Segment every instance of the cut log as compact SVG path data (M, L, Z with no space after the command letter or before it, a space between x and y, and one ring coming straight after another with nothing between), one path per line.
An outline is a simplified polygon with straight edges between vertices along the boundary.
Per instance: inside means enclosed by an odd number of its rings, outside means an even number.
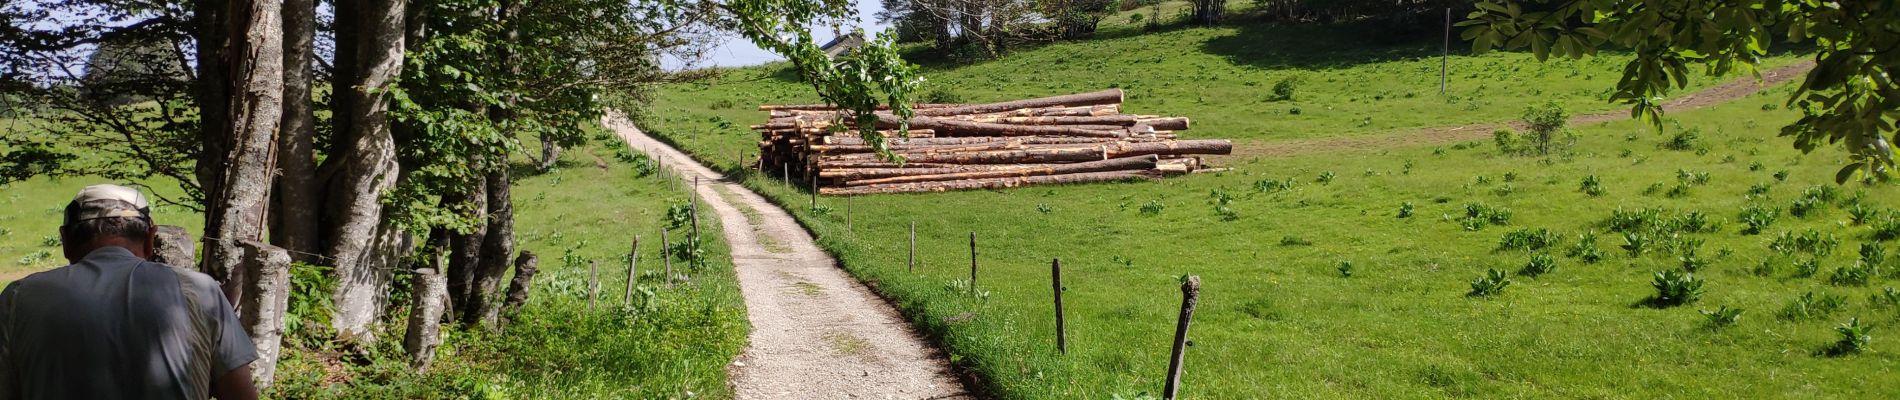
M916 110L916 114L922 116L934 116L992 113L1033 108L1090 106L1122 103L1125 94L1119 89L1109 89L1102 91L1004 102L948 107L921 109Z
M1003 165L959 165L948 167L922 168L911 167L903 168L833 168L820 170L820 178L832 179L845 181L883 178L901 176L928 175L934 175L969 172L994 171L1002 171L1049 167L1062 164L1007 164Z
M1129 115L1111 115L1107 116L1046 116L973 118L968 120L975 122L980 122L1025 125L1101 125L1132 126L1141 120L1137 116Z
M875 161L861 161L857 160L841 161L832 161L818 160L815 166L820 170L839 168L943 168L960 166L959 164L951 163L923 162L908 162L901 165L895 162Z
M835 111L839 108L830 104L797 104L795 105L759 105L758 111ZM911 108L916 109L927 109L960 106L962 104L946 104L918 103L912 105ZM889 105L878 105L876 109L883 110L889 110Z
M1155 178L1159 175L1151 171L1112 171L1075 174L983 179L939 182L926 182L848 187L827 187L819 189L822 195L857 195L886 193L931 192L1009 188L1038 184L1064 184L1102 182Z
M1063 126L1027 125L1016 125L976 122L926 117L918 117L908 120L911 129L933 129L941 136L1065 136L1118 138L1128 136L1129 132L1120 132L1102 131ZM899 120L894 117L880 119L880 126L893 127L898 126Z
M847 180L844 186L860 186L920 182L930 182L998 178L1073 174L1114 171L1145 170L1155 169L1159 160L1158 156L1150 155L1143 157L1135 157L1069 164L1060 164L1029 168L1005 169L986 171L959 172L942 174L902 176L852 181Z
M938 164L1003 164L1080 162L1148 155L1230 154L1232 149L1231 142L1226 140L1190 140L1186 141L1120 142L1097 144L1069 144L1025 146L1021 149L982 151L905 154L906 161L915 163ZM860 154L820 157L818 167L825 170L827 161L859 161Z
M242 240L234 243L239 254L232 254L237 257L246 289L235 306L240 312L240 322L249 334L258 358L251 365L252 376L255 381L267 385L272 381L278 357L281 352L285 315L290 293L290 270L291 258L287 252L280 248L252 240Z
M1023 136L1019 137L997 137L971 136L967 137L911 138L907 140L893 140L888 143L893 146L908 145L924 146L939 145L953 145L1013 141L1020 141L1025 145L1044 144L1103 143L1123 140L1116 138ZM856 152L846 146L854 146L861 147L863 152L870 152L869 146L860 138L832 136L825 139L823 144L810 146L815 151L825 146L830 146L838 150L831 152L843 153ZM1139 138L1129 138L1130 141L1151 140Z

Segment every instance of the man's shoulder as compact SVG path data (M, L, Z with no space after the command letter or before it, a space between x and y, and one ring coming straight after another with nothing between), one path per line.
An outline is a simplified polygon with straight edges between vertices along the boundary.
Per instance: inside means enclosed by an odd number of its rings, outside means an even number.
M206 274L191 269L154 262L150 263L178 276L181 281L191 287L196 288L220 288L219 283L213 278Z

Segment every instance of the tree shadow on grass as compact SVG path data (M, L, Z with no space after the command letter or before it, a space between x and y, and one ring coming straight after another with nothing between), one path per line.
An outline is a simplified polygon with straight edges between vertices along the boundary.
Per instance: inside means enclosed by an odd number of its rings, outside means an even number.
M1439 33L1393 33L1386 27L1365 23L1313 25L1289 25L1257 23L1234 26L1237 34L1210 39L1203 44L1203 52L1224 57L1233 64L1268 69L1296 68L1301 69L1342 68L1356 65L1439 56L1444 52L1442 39ZM1468 52L1469 45L1459 41L1451 43L1457 52Z

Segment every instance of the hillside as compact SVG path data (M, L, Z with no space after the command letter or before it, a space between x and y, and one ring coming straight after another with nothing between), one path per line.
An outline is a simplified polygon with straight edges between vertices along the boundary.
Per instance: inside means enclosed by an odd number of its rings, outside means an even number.
M1709 108L1672 113L1663 134L1621 119L1574 126L1575 142L1549 157L1508 154L1488 140L1388 148L1323 147L1216 159L1235 170L1145 183L1039 187L1014 190L818 199L819 208L806 207L808 194L755 174L746 183L789 208L854 275L876 287L994 393L1006 398L1099 398L1159 393L1184 273L1205 282L1183 392L1200 398L1797 397L1879 398L1899 395L1892 351L1832 357L1837 327L1851 320L1890 327L1900 316L1889 232L1900 229L1894 186L1831 183L1844 155L1833 147L1802 155L1775 133L1799 114L1780 107L1789 89L1778 87ZM1190 29L1051 45L970 66L930 66L925 74L932 97L976 102L1118 88L1129 91L1128 111L1192 117L1191 137L1235 138L1239 153L1291 140L1399 135L1422 128L1508 122L1530 105L1552 100L1574 115L1617 110L1602 101L1621 67L1618 56L1540 63L1523 54L1453 55L1450 93L1438 96L1435 45L1376 44L1348 29L1244 26ZM739 166L758 138L744 126L765 119L754 104L813 102L806 88L784 80L780 64L730 71L717 82L668 86L643 125L712 165ZM1055 353L1047 265L1057 257L1063 262L1071 352ZM1706 283L1699 299L1678 307L1658 300L1653 283L1662 271L1687 271ZM1473 281L1494 269L1514 283L1500 293L1471 296ZM968 294L969 234L977 235L981 270L976 296ZM906 228L917 223L919 269L907 272ZM1300 77L1290 100L1274 99L1273 85L1291 75ZM1730 327L1697 311L1744 310ZM1734 78L1698 77L1684 95ZM1798 54L1770 59L1770 67L1796 62Z

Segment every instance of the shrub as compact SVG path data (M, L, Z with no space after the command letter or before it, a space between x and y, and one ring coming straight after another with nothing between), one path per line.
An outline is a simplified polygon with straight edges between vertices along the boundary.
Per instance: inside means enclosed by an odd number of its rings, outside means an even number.
M1534 134L1539 154L1548 154L1552 136L1558 131L1562 129L1569 119L1568 113L1558 104L1554 100L1541 105L1533 106L1526 109L1521 118L1529 127L1529 131Z
M1493 131L1493 141L1499 153L1505 155L1515 155L1523 153L1525 148L1516 132L1510 128L1500 128Z
M1900 291L1892 287L1886 287L1883 291L1870 296L1870 303L1878 308L1900 308Z
M1834 249L1838 247L1839 241L1833 234L1823 234L1813 229L1809 229L1797 235L1790 232L1784 232L1769 243L1769 248L1783 254L1791 254L1797 252L1802 252L1818 256L1826 256L1831 254Z
M1538 253L1531 255L1529 259L1519 272L1520 275L1531 277L1535 277L1552 272L1556 269L1555 259L1547 254Z
M1414 212L1414 204L1411 202L1403 202L1400 207L1396 218L1408 218L1412 216Z
M1900 213L1890 211L1880 213L1873 218L1869 224L1872 229L1872 236L1875 240L1884 241L1892 240L1900 237Z
M1602 188L1600 180L1596 175L1589 175L1582 179L1579 191L1591 196L1601 196L1607 192Z
M1861 353L1868 349L1871 341L1870 331L1874 328L1870 325L1862 325L1857 318L1853 318L1834 329L1840 337L1829 350L1829 354L1837 356Z
M1688 151L1700 149L1699 129L1690 128L1692 129L1680 129L1667 140L1662 143L1660 147L1667 150L1682 151Z
M1626 243L1620 247L1625 250L1630 257L1637 258L1645 254L1648 250L1649 238L1642 233L1636 232L1628 232L1623 234Z
M1755 205L1751 205L1744 208L1738 216L1738 220L1745 225L1741 232L1745 235L1761 234L1762 230L1772 225L1778 217L1780 210L1772 208L1766 208Z
M1815 258L1808 258L1795 261L1793 266L1794 270L1794 276L1798 278L1805 278L1814 276L1820 268L1819 260Z
M1276 101L1282 101L1293 100L1296 98L1297 90L1302 80L1298 75L1290 75L1280 79L1273 85L1272 90L1273 95L1272 99Z
M1255 189L1263 193L1273 193L1292 190L1296 184L1295 179L1290 177L1283 180L1265 179L1254 182Z
M1845 309L1847 305L1846 297L1839 295L1824 293L1817 297L1814 292L1808 292L1794 300L1782 309L1778 316L1782 319L1792 321L1809 320L1823 318Z
M1785 181L1789 174L1787 170L1778 170L1771 176L1778 182Z
M1579 235L1577 243L1573 244L1565 255L1576 258L1586 263L1595 263L1599 261L1603 258L1603 254L1596 244L1597 236L1594 231L1588 231Z
M1341 260L1336 268L1342 277L1350 278L1353 273L1353 263L1349 260Z
M1511 250L1541 250L1555 246L1562 240L1561 236L1544 228L1530 229L1526 228L1508 232L1503 235L1496 250L1500 251Z
M1680 184L1697 186L1704 185L1710 182L1712 178L1710 172L1697 172L1684 169L1677 170L1677 179Z
M1511 284L1511 281L1504 272L1496 269L1489 269L1486 274L1475 279L1470 283L1471 291L1466 295L1470 297L1488 297L1501 294L1503 290Z
M1706 310L1699 310L1707 319L1707 326L1712 329L1718 329L1731 326L1737 323L1744 310L1740 308L1731 308L1727 306L1723 306L1714 311Z
M1746 193L1745 197L1749 199L1766 196L1772 187L1772 186L1766 183L1757 183L1750 186Z
M1613 210L1611 216L1602 224L1613 232L1635 232L1664 225L1665 221L1661 214L1661 210L1652 208L1644 208L1630 211L1620 208Z
M944 104L961 103L965 103L965 98L961 95L953 91L946 87L939 87L930 90L923 93L919 100L924 103Z
M1705 281L1695 277L1692 273L1684 273L1673 270L1666 270L1655 275L1652 285L1658 293L1651 301L1656 305L1662 307L1668 307L1692 303L1698 300L1703 293Z
M1150 201L1141 206L1139 210L1140 214L1152 216L1160 214L1165 209L1165 205L1157 200L1150 200Z
M1887 258L1887 254L1885 248L1876 243L1862 243L1857 252L1859 262L1873 266L1880 266L1885 265Z
M1706 214L1699 211L1689 211L1674 219L1671 223L1675 228L1685 232L1696 233L1712 233L1720 230L1720 223L1714 221Z
M1466 230L1473 231L1480 230L1489 225L1507 225L1513 215L1509 209L1501 207L1493 207L1476 203L1465 203L1466 214L1461 224Z
M1805 218L1812 212L1820 209L1825 206L1817 199L1810 197L1802 197L1796 199L1791 205L1789 209L1789 214L1796 217Z

